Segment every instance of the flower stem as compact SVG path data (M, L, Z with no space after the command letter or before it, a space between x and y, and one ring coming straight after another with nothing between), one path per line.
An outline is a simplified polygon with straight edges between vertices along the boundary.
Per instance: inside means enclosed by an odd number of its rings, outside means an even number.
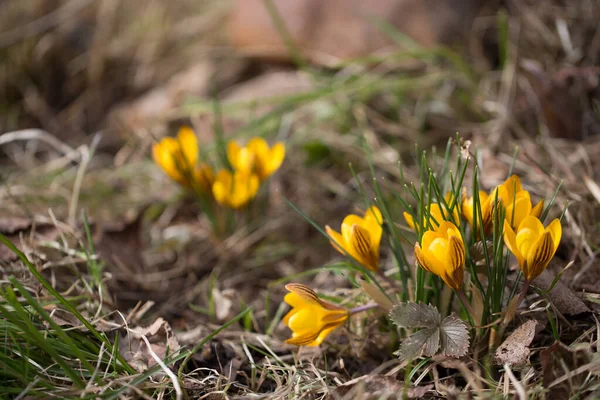
M519 296L518 303L516 304L520 305L522 303L527 292L531 282L530 280L525 280L523 284L522 291L520 295Z
M468 314L469 319L472 323L472 317L475 315L467 298L463 290L462 289L458 289L457 291L456 289L456 293L463 306L466 310Z
M352 315L378 307L378 304L376 303L370 303L365 305L364 305L353 308L349 310L349 314Z

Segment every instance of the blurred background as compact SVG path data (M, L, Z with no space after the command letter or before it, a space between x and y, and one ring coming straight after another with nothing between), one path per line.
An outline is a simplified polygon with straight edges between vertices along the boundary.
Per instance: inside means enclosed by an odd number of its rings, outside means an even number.
M142 130L160 133L165 124L189 117L181 108L190 99L218 98L227 103L309 91L311 82L292 73L299 65L335 75L356 73L356 68L385 69L388 74L421 74L435 62L435 50L446 45L456 53L453 58L468 67L479 88L471 99L484 113L503 113L519 120L531 135L541 131L550 136L582 140L599 129L594 102L597 97L598 62L600 39L597 23L599 4L593 0L573 1L425 0L375 0L359 1L329 0L269 1L274 10L262 0L216 1L150 1L139 4L116 0L38 0L18 1L4 0L0 5L0 132L36 127L43 129L63 140L79 144L91 133L104 131L103 146L117 146L133 134L138 136ZM444 93L448 99L461 87L449 81ZM484 98L501 85L503 99ZM442 113L446 99L437 97L437 117ZM504 109L493 109L485 100L499 100ZM477 121L474 115L459 116Z

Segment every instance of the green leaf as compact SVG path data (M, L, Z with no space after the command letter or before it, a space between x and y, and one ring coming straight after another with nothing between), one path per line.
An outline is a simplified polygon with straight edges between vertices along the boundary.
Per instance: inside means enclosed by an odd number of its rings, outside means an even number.
M397 326L404 328L430 328L439 326L441 323L441 316L436 307L428 304L407 302L408 303L399 303L390 311L390 318Z
M460 319L454 315L450 315L444 319L440 327L441 347L441 352L447 356L456 357L460 357L467 353L469 346L469 333L466 324Z
M454 357L459 357L465 354L469 347L469 334L466 324L456 316L451 315L442 320L441 316L436 307L427 304L406 302L397 304L390 312L390 320L400 327L409 329L424 328L414 333L401 343L399 350L395 354L402 360L408 360L423 355L430 357L438 353Z
M411 335L411 336L401 343L399 350L394 353L396 355L402 360L408 360L420 356L422 353L429 356L435 355L439 346L439 329L435 328L427 328L419 331Z

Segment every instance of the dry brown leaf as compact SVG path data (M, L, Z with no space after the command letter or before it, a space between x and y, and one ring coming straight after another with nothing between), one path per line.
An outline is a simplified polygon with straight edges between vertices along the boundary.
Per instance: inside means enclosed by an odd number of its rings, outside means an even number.
M577 370L583 366L593 364L593 354L587 350L576 350L572 349L560 342L556 342L540 352L540 359L542 368L543 380L543 386L551 390L552 395L551 399L564 399L571 398L571 394L580 389L587 375L588 369L578 374L571 372ZM567 379L561 382L561 379L571 374Z
M377 286L371 283L361 280L359 282L364 292L383 309L388 312L393 308L393 304L391 300L384 294L381 291Z
M495 362L499 365L507 364L510 366L522 365L527 364L530 353L529 346L533 340L536 332L536 327L538 323L536 320L528 320L511 334L498 348L495 353Z
M151 353L155 353L160 359L164 359L167 355L177 351L180 347L177 339L173 333L169 324L162 318L158 318L154 323L147 327L137 327L133 329L127 329L121 334L119 344L119 351L127 362L137 371L142 372L156 363ZM141 336L146 337L151 346L150 350Z
M483 317L484 308L484 304L483 297L479 289L471 282L471 292L472 296L471 303L471 308L473 312L472 316L474 321L478 325L480 325Z
M514 318L516 314L516 312L518 308L521 303L521 297L519 293L512 298L508 304L504 313L503 322L505 325L511 322Z
M559 280L553 288L547 295L548 298L560 313L568 315L575 315L591 311L580 298L564 284ZM546 269L538 278L533 281L533 284L543 290L548 290L554 279L555 275Z
M365 375L347 382L335 389L330 397L332 399L355 399L360 400L385 398L389 399L422 398L429 391L433 388L433 384L415 387L410 386L408 387L402 382L390 376L378 375Z

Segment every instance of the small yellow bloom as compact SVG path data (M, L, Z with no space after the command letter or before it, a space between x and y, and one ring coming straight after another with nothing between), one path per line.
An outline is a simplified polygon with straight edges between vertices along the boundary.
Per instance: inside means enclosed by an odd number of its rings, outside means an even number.
M248 142L247 146L242 147L234 141L228 142L227 153L228 159L232 167L236 170L256 173L261 181L266 179L279 169L285 157L285 146L282 142L277 143L270 148L265 140L256 136Z
M417 242L415 245L415 257L422 268L442 278L447 285L453 289L457 290L461 289L464 277L465 249L464 243L459 229L452 223L444 220L435 230L431 230L424 233L421 240L421 245Z
M349 310L331 303L321 300L313 290L304 285L292 283L285 286L289 292L283 300L293 308L283 319L284 324L292 330L292 338L286 340L286 343L301 346L317 346L334 330L345 323L349 316Z
M238 171L232 172L226 169L222 169L217 173L212 187L212 191L215 199L218 203L235 209L243 207L256 196L260 183L258 178L255 174Z
M531 281L540 275L547 266L554 255L559 245L562 234L562 228L559 220L555 219L545 229L541 221L536 217L531 215L524 218L515 232L506 220L504 224L504 241L508 249L514 254L517 259L524 276L527 281Z
M188 127L182 127L178 133L177 138L167 137L162 139L159 143L155 143L152 150L153 158L156 164L160 166L167 174L172 179L184 186L191 188L193 185L194 173L198 159L198 144L197 139L192 129Z
M451 222L456 222L460 227L459 206L455 205L451 216L447 207L442 203L431 203L429 210L429 220L432 227L436 229L440 222L453 219ZM413 217L409 213L405 212L403 214L407 223L411 229L415 230L415 225ZM451 206L454 198L451 192L448 192L445 196L445 201L448 206ZM425 211L421 228L425 228L428 218Z
M482 191L479 192L482 219L484 227L484 231L486 235L490 233L493 227L494 204L497 198L498 202L502 205L505 211L505 219L512 222L510 225L515 228L529 215L540 217L544 203L543 199L533 208L529 192L523 189L519 177L515 175L511 175L505 182L498 186L489 194ZM473 205L474 197L468 198L464 197L462 208L463 215L472 227L474 218L475 218Z
M332 244L340 253L349 255L366 268L372 271L377 271L379 268L379 250L382 233L382 216L380 211L377 207L373 206L365 213L364 218L353 214L346 216L341 227L341 234L335 231L329 226L325 227L327 233L332 240Z

